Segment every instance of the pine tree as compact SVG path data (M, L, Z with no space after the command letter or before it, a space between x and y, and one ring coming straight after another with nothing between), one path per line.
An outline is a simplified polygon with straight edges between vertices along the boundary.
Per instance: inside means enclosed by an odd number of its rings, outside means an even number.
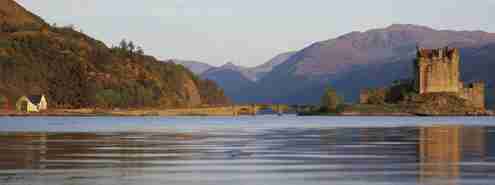
M128 51L128 45L126 40L124 39L122 39L119 45L121 50L126 51Z
M135 49L135 45L134 45L133 41L131 41L128 43L128 47L129 51L128 49L130 55L132 55L133 54Z

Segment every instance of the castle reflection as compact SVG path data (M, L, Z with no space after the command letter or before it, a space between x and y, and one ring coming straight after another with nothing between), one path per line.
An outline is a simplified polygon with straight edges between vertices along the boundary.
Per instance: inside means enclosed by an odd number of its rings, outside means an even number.
M423 184L439 184L434 180L442 179L446 180L449 185L459 184L459 179L465 174L473 172L488 172L483 166L475 166L463 165L463 163L470 162L482 162L487 160L493 154L487 153L487 148L491 148L489 138L493 137L491 132L487 132L488 128L478 127L448 126L436 126L420 128L419 143L420 166L419 181Z
M449 180L451 184L455 184L460 171L458 163L461 161L461 143L462 126L440 126L436 127L420 128L420 142L419 146L420 162L420 182L425 184L429 182L429 177L441 178L445 178Z

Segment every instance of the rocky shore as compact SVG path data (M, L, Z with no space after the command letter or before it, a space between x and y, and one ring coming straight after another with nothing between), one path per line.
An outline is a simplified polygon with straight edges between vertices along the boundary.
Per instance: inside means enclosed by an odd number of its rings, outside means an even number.
M455 117L472 117L495 116L494 112L488 111L487 112L481 113L476 113L454 114L432 114L410 113L406 112L388 113L376 112L372 113L368 112L353 112L331 113L301 113L297 115L301 116L354 116L373 117L377 116L392 117L415 117L419 116L426 117L448 117L446 116Z

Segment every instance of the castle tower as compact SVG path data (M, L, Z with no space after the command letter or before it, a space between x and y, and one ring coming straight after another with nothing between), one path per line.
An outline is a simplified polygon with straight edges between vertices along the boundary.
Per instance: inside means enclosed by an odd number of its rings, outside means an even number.
M428 49L418 48L417 54L417 58L414 63L415 75L415 84L417 92L421 94L430 93L455 93L457 96L466 100L475 107L483 110L485 107L485 82L477 82L465 85L460 80L460 55L458 49L445 47L446 48L434 49Z
M417 91L421 94L428 93L444 92L457 93L461 90L460 75L460 57L459 50L455 48L447 48L431 49L418 48L417 57L414 64L415 73L415 82Z

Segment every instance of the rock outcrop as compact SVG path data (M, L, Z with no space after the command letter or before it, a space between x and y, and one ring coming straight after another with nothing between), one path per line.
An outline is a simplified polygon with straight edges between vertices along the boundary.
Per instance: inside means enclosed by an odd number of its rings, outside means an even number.
M418 115L435 116L454 116L477 115L485 115L488 113L484 110L474 106L469 102L465 99L460 97L455 93L429 93L416 96L411 100L408 103L410 107L410 112Z

